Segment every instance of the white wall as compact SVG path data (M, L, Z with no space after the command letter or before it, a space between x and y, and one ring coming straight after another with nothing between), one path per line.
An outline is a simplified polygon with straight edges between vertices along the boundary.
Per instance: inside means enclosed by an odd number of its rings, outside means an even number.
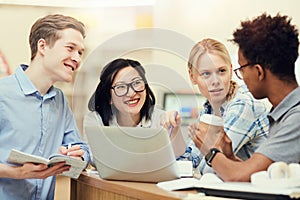
M87 37L85 41L87 50L86 57L86 63L93 62L97 68L105 64L98 60L103 58L104 54L100 54L88 61L91 52L113 37L136 29L136 16L142 14L153 16L152 27L171 31L195 42L207 37L211 37L221 41L227 46L232 56L233 65L237 67L237 48L227 40L232 38L232 34L235 29L239 27L240 21L252 18L264 12L274 15L278 12L288 15L292 18L292 22L300 28L300 1L296 0L211 0L157 0L153 6L139 7L88 8L72 8L20 6L16 6L0 5L0 17L1 29L0 48L5 55L10 66L14 70L19 63L29 63L30 54L28 40L29 29L34 21L38 18L47 14L54 13L60 13L73 16L84 22L87 26ZM146 67L149 81L165 80L166 82L161 85L157 84L153 85L160 104L164 90L185 92L189 92L194 89L189 82L186 69L186 62L189 46L180 40L174 40L170 45L163 48L152 48L131 49L122 55L140 60ZM90 84L94 85L97 83L99 70L91 72L94 76L90 79ZM186 55L179 55L174 52L174 47L178 50L186 51ZM297 62L297 77L299 81L300 70ZM91 92L95 86L89 86ZM105 54L110 54L109 50ZM114 48L118 48L117 44Z
M204 38L209 37L214 38L224 43L229 50L232 56L233 64L237 66L237 47L227 40L232 38L232 34L235 29L239 27L241 21L248 19L251 19L265 12L274 15L279 12L292 17L292 23L297 25L300 29L300 14L299 10L300 6L300 1L296 0L289 0L285 1L279 0L222 0L184 0L186 1L178 0L159 0L154 8L154 22L155 26L176 31L187 36L196 41L198 41ZM299 64L297 64L297 76L299 81L300 72Z
M175 31L188 37L196 42L204 38L211 37L223 42L227 47L231 55L234 68L238 67L237 58L237 48L235 45L228 41L228 39L232 39L232 33L240 26L240 22L247 19L251 19L265 12L272 15L276 15L278 12L290 16L292 19L292 23L300 28L300 14L299 10L300 6L300 1L296 0L288 0L286 1L278 0L210 0L158 0L154 8L154 23L155 27L167 29ZM159 57L157 56L153 59L159 59L153 62L162 63L168 66L173 66L177 72L179 74L187 79L186 62L187 61L170 54L168 56L164 55ZM299 82L300 75L299 58L296 64L296 76ZM173 90L182 90L179 85ZM235 76L232 77L239 82ZM157 96L161 97L159 92Z

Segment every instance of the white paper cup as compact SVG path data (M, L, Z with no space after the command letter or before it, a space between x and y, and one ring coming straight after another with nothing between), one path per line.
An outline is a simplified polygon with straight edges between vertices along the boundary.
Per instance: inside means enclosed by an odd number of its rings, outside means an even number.
M221 133L224 132L223 125L223 119L220 117L215 115L207 114L203 114L205 115L200 116L199 121L200 119L199 125L201 128L202 129L201 134L205 134L203 144L206 144L200 147L200 151L202 152L206 152L207 150L207 148L213 148L220 138ZM206 131L205 133L202 131Z
M207 134L213 134L215 135L219 133L223 130L223 119L221 117L214 115L209 114L205 114L201 116L200 117L200 122L201 126L206 126L207 128Z
M200 116L200 122L214 126L223 126L223 119L220 117L215 115L209 114L204 114Z

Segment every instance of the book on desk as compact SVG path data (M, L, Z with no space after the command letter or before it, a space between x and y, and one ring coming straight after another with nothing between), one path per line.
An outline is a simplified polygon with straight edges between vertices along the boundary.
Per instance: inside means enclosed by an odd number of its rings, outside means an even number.
M203 175L200 179L192 178L183 178L175 180L162 182L158 183L157 186L165 190L171 191L180 190L191 189L195 189L199 192L205 193L206 195L211 196L227 197L241 199L266 200L272 200L276 199L281 200L300 199L300 187L287 188L275 187L269 187L267 186L263 187L259 187L255 185L250 182L224 182L215 175L216 174L208 173Z

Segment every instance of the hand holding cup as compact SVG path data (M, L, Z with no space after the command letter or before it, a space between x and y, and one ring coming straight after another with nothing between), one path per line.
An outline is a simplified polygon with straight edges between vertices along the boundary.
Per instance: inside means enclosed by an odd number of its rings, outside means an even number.
M190 136L193 140L195 144L200 150L203 155L207 154L210 148L215 147L219 140L222 136L224 131L223 128L223 120L221 117L214 115L209 114L205 114L201 116L200 115L200 120L198 123L192 124L189 128L189 134Z

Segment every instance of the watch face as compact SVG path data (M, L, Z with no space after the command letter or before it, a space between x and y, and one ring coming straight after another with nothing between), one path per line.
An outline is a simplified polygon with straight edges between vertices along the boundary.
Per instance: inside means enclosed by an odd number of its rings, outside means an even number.
M208 161L212 154L212 151L210 151L206 154L205 159L207 161Z

